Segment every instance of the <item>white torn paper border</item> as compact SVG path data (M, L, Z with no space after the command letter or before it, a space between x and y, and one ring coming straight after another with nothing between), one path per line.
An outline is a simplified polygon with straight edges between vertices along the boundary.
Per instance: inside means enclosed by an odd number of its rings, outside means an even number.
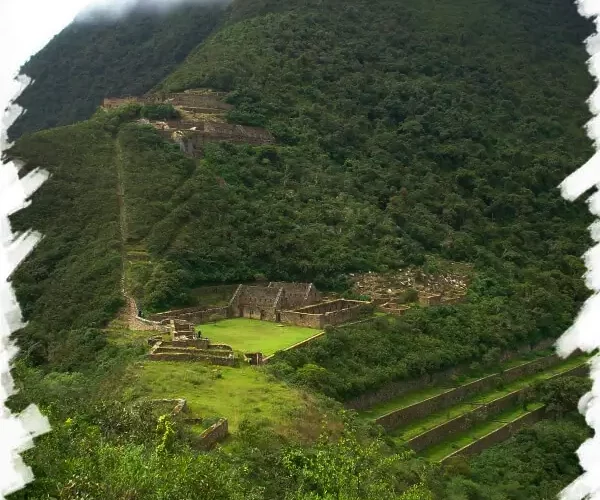
M587 424L595 431L595 435L583 443L578 450L577 454L584 473L563 490L558 497L562 500L600 500L600 437L596 434L600 427L600 357L595 354L590 363L590 373L593 383L591 391L584 395L579 402L579 410L585 417ZM596 220L590 227L590 232L595 244L584 256L587 271L585 277L587 287L593 292L584 304L574 323L557 342L558 355L567 356L577 349L588 352L592 352L600 347L600 332L597 327L600 323L600 220ZM600 84L587 102L594 117L586 125L587 134L594 142L596 153L585 165L565 179L561 185L562 194L565 199L573 201L592 189L600 186ZM588 69L598 85L600 81L600 0L577 0L578 11L583 17L595 19L596 32L586 40L586 48L589 54ZM588 205L592 214L600 217L600 191L596 191L588 200Z
M26 199L47 179L47 174L36 169L20 181L18 177L18 165L7 164L0 166L0 383L0 479L0 494L1 498L22 488L33 479L32 471L21 459L20 453L33 446L33 438L50 430L49 422L34 404L18 415L13 415L5 406L7 399L14 391L14 385L10 372L11 362L17 352L17 348L10 339L11 333L22 326L20 310L8 279L16 267L31 251L39 239L39 235L32 232L16 235L12 234L8 216L26 205ZM8 145L6 138L6 130L21 111L17 106L9 106L4 114L0 134L0 154ZM29 83L29 79L22 77L10 82L18 95Z

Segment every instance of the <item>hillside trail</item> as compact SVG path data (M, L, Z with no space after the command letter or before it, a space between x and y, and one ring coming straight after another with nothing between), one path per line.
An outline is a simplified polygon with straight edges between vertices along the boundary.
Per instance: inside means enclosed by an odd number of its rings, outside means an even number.
M125 199L122 145L117 137L115 140L115 163L117 174L117 199L119 211L119 223L121 239L121 263L122 267L121 274L121 291L126 301L126 305L120 313L120 319L125 322L128 328L132 328L139 323L138 316L138 309L135 300L129 295L127 291L125 274L126 270L126 257L127 259L126 246L128 237L127 224L127 215Z

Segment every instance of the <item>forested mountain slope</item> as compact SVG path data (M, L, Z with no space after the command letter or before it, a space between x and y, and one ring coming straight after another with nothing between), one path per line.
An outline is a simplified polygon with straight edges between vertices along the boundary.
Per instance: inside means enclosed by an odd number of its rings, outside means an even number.
M154 265L146 271L142 304L150 310L185 304L188 290L204 282L244 281L260 273L273 279L314 281L321 287L343 287L346 273L424 264L427 254L474 263L479 276L470 323L505 341L557 335L567 326L585 294L580 257L589 241L584 207L562 201L556 185L590 153L582 127L588 116L584 101L591 89L580 42L589 30L570 4L559 0L550 3L485 0L475 6L470 2L411 2L344 3L334 2L233 4L223 28L198 47L177 70L156 88L173 91L203 86L230 91L230 119L268 127L280 139L277 146L255 147L225 144L207 145L204 158L181 178L179 162L167 161L158 151L167 147L155 132L137 127L121 133L126 161L136 172L129 212L143 214L143 225L136 229L139 244L148 249ZM69 185L52 184L45 187L45 196L61 198L68 196ZM39 143L49 157L61 157L61 143ZM53 246L50 236L33 258ZM88 188L91 197L99 187L92 182ZM32 221L45 234L45 223ZM20 296L28 310L27 293ZM25 160L29 153L17 144ZM153 171L162 172L158 183Z
M28 111L13 124L9 131L10 138L15 139L24 133L52 127L65 125L89 118L104 97L138 95L147 91L168 74L184 59L191 50L208 36L221 20L226 4L218 2L181 6L162 14L148 12L142 0L126 16L118 20L102 19L76 21L53 38L47 46L35 55L20 69L35 81L17 98L17 103Z

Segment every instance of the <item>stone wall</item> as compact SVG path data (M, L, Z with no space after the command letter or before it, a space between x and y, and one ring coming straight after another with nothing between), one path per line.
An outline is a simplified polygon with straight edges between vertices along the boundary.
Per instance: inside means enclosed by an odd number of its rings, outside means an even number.
M214 365L235 367L238 361L234 358L226 358L218 356L213 356L205 354L199 354L187 352L185 353L166 353L160 352L158 353L152 353L148 355L148 359L156 361L205 361Z
M237 306L271 307L275 307L277 299L280 295L281 291L278 289L259 286L250 286L244 285L237 297Z
M336 300L312 305L300 308L294 311L281 311L279 319L282 323L292 324L314 328L323 328L327 325L335 325L354 320L360 317L365 309L372 305L366 302L340 299Z
M324 315L324 319L323 323L325 326L330 325L334 326L351 321L355 320L361 317L363 313L370 306L367 304L358 304L345 309L341 309L336 311L326 312Z
M443 463L458 455L465 456L471 456L502 442L512 436L521 429L526 426L535 423L545 417L546 413L546 407L541 407L505 425L493 432L468 445L441 460ZM589 367L587 363L583 363L564 372L555 375L548 380L561 377L570 376L589 376Z
M119 107L126 104L133 103L137 103L144 104L146 101L146 99L138 97L111 98L104 98L103 103L103 107L107 109L111 109Z
M465 373L468 369L468 364L456 366L440 372L428 374L418 378L409 380L402 380L391 382L372 392L366 393L346 402L345 406L352 409L361 410L369 408L375 405L389 400L416 389L446 383L453 377ZM546 349L555 343L557 339L545 339L532 346L528 345L524 345L513 351L506 351L502 353L501 360L508 361L533 350L541 350Z
M544 406L520 417L490 433L443 458L440 463L445 463L457 456L471 456L476 454L504 441L512 436L517 432L524 427L535 423L544 418L546 410Z
M409 309L412 309L408 306L401 306L397 305L397 306L380 305L376 307L378 310L387 314L395 315L397 316L401 316L406 313Z
M216 350L233 351L233 349L230 345L222 344L210 344L208 347L209 350Z
M283 288L279 288L267 286L256 286L240 285L230 302L230 307L231 315L235 317L242 317L261 320L272 321L279 321L279 313L280 305L284 292Z
M376 423L382 426L387 430L392 430L401 425L405 425L424 417L432 413L454 405L459 402L473 395L496 387L501 381L500 374L493 374L472 382L444 392L438 395L400 409L391 412L376 419Z
M179 106L191 108L200 108L222 110L228 110L233 108L233 105L224 102L214 95L202 95L189 93L173 93L167 95L165 101L175 106Z
M287 292L297 292L301 293L305 295L307 291L311 284L310 283L294 282L269 282L267 285L268 288L274 288L278 289L283 288Z
M287 351L297 349L301 347L305 346L323 336L326 332L321 332L309 338L299 342L282 350L283 351ZM266 364L272 359L274 355L270 355L262 359L262 364Z
M280 303L278 308L285 310L291 310L307 305L305 298L306 294L304 291L285 291L282 295Z
M543 357L514 367L501 372L501 376L504 383L509 383L520 378L537 373L559 362L562 359L555 355L552 355Z
M265 357L264 357L262 353L258 352L255 352L251 353L245 353L245 357L247 361L248 361L250 365L257 366L264 364Z
M311 283L293 283L271 282L264 285L236 285L234 290L234 285L220 285L203 288L208 293L221 293L228 290L234 292L227 306L207 309L199 307L184 308L153 314L148 317L153 321L163 323L171 319L184 320L196 324L202 324L210 321L212 316L217 315L225 318L240 317L277 322L282 321L279 313L289 307L305 306L312 303L320 298L320 294ZM322 319L316 319L305 316L288 314L286 322L294 324L316 328L322 328L327 322ZM330 324L336 324L348 318L355 318L355 313L345 313L345 315L331 317ZM323 311L347 306L354 301L332 301L341 303L331 306L325 306ZM294 316L295 321L291 320Z
M277 321L277 313L275 308L271 307L246 305L247 306L239 306L236 312L234 309L234 314L240 315L237 317L242 317L250 319L269 321L273 322Z
M407 445L412 449L417 452L441 442L455 434L466 431L471 428L476 424L485 420L488 416L492 416L500 413L518 404L520 398L525 390L519 390L497 399L486 404L480 405L469 412L447 421L442 424L407 441Z
M297 312L312 314L325 314L325 313L338 311L356 306L368 304L366 302L342 299L330 301L304 307L297 309Z
M142 331L157 331L163 333L168 333L169 331L168 326L159 324L159 323L142 318L135 316L137 317L130 318L128 327L133 330Z
M590 373L590 369L588 364L584 363L573 368L565 372L556 375L549 378L552 379L564 376L572 376L589 377Z
M419 296L419 304L422 306L428 306L437 305L441 304L442 300L442 298L441 294L430 294L420 293Z
M188 313L192 313L202 309L196 306L193 307L176 309L158 313L155 313L148 316L149 319L155 321L161 321L165 319L178 319L180 315L184 315Z
M155 314L148 316L155 321L161 321L173 319L185 320L195 324L200 324L210 322L212 316L217 315L226 318L230 317L229 309L226 305L225 307L221 307L206 309L196 307L170 311Z
M192 349L184 347L176 347L177 341L174 345L165 345L160 341L153 346L148 355L148 359L158 361L207 361L212 364L224 366L236 366L237 360L229 351L226 355L218 355L205 350L201 350L195 351Z
M210 340L203 338L201 339L191 339L171 341L162 341L161 347L183 347L181 348L189 347L193 347L197 349L209 349L210 345Z
M550 355L517 366L499 373L493 374L472 382L444 392L438 395L406 407L391 412L375 420L387 430L393 430L400 425L406 425L425 416L453 405L473 395L498 386L502 383L509 383L520 378L539 372L559 362L560 358L554 355Z
M292 324L298 326L303 326L311 328L322 329L324 326L324 314L314 314L302 313L295 311L282 311L279 315L280 322L284 324Z
M312 283L311 283L307 292L305 299L307 304L313 304L318 302L322 300L322 295Z
M185 132L187 141L191 141L196 148L200 148L207 142L216 142L225 141L237 143L243 143L255 145L271 144L275 142L273 137L267 130L260 128L220 122L199 122L195 124L196 130L181 129Z
M204 431L198 438L197 443L198 447L206 451L212 449L218 442L223 440L228 434L228 423L227 419L220 419L219 421Z
M454 434L467 430L478 423L485 420L489 417L500 413L513 407L517 406L531 386L528 386L496 399L488 403L479 405L473 405L474 409L460 416L446 422L415 437L407 442L408 446L415 451L420 451L429 446L436 445ZM585 375L588 371L588 366L584 363L568 370L557 374L547 380L568 376L578 376Z

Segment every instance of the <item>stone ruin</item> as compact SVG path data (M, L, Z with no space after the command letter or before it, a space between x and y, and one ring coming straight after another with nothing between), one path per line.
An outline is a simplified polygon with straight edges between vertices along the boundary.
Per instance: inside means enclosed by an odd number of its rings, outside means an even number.
M152 125L166 139L177 143L184 154L193 157L202 157L204 147L207 142L223 142L242 143L255 145L274 144L274 138L266 129L229 123L225 121L223 117L226 112L235 107L224 102L225 93L205 89L178 93L148 95L141 97L105 98L102 105L106 109L113 109L128 103L149 104L170 104L177 108L184 116L179 120L156 121L141 119L141 123Z
M168 311L150 315L150 320L159 325L169 325L172 341L165 341L158 337L152 337L147 341L153 346L149 359L182 360L206 360L215 364L234 366L236 362L231 346L211 343L210 340L197 335L193 326L219 319L236 318L240 317L274 322L323 330L326 326L334 326L360 320L377 309L388 314L403 315L410 307L382 299L378 299L371 302L345 299L323 300L322 295L312 283L269 282L250 285L239 284L226 306L209 308L195 307ZM464 301L465 296L445 297L441 294L419 292L419 304L423 307L458 303ZM262 365L265 359L260 352L245 353L245 360L252 365Z
M167 341L160 337L151 337L148 341L152 348L148 356L150 360L177 361L207 361L212 364L224 366L235 366L237 363L232 347L225 344L214 344L207 338L202 337L200 333L195 332L194 324L180 319L169 319L168 322L170 326L171 336L171 340Z
M223 440L229 435L228 426L228 420L224 418L219 418L218 421L203 431L198 437L194 439L193 444L196 448L206 451L210 450L218 443ZM151 403L158 404L176 404L170 414L172 417L179 417L183 414L189 412L189 408L186 400L182 398L176 399L158 399L150 400ZM197 425L203 423L204 419L197 417L188 417L181 420L187 424Z
M216 308L189 308L170 311L151 315L150 319L159 322L167 322L174 319L187 321L193 324L199 324L211 321L213 317L230 318L240 317L315 328L323 328L328 325L334 325L353 320L361 316L363 311L371 305L369 302L339 299L332 301L323 302L321 294L312 283L269 282L264 284L246 285L242 284L237 287L227 306Z

